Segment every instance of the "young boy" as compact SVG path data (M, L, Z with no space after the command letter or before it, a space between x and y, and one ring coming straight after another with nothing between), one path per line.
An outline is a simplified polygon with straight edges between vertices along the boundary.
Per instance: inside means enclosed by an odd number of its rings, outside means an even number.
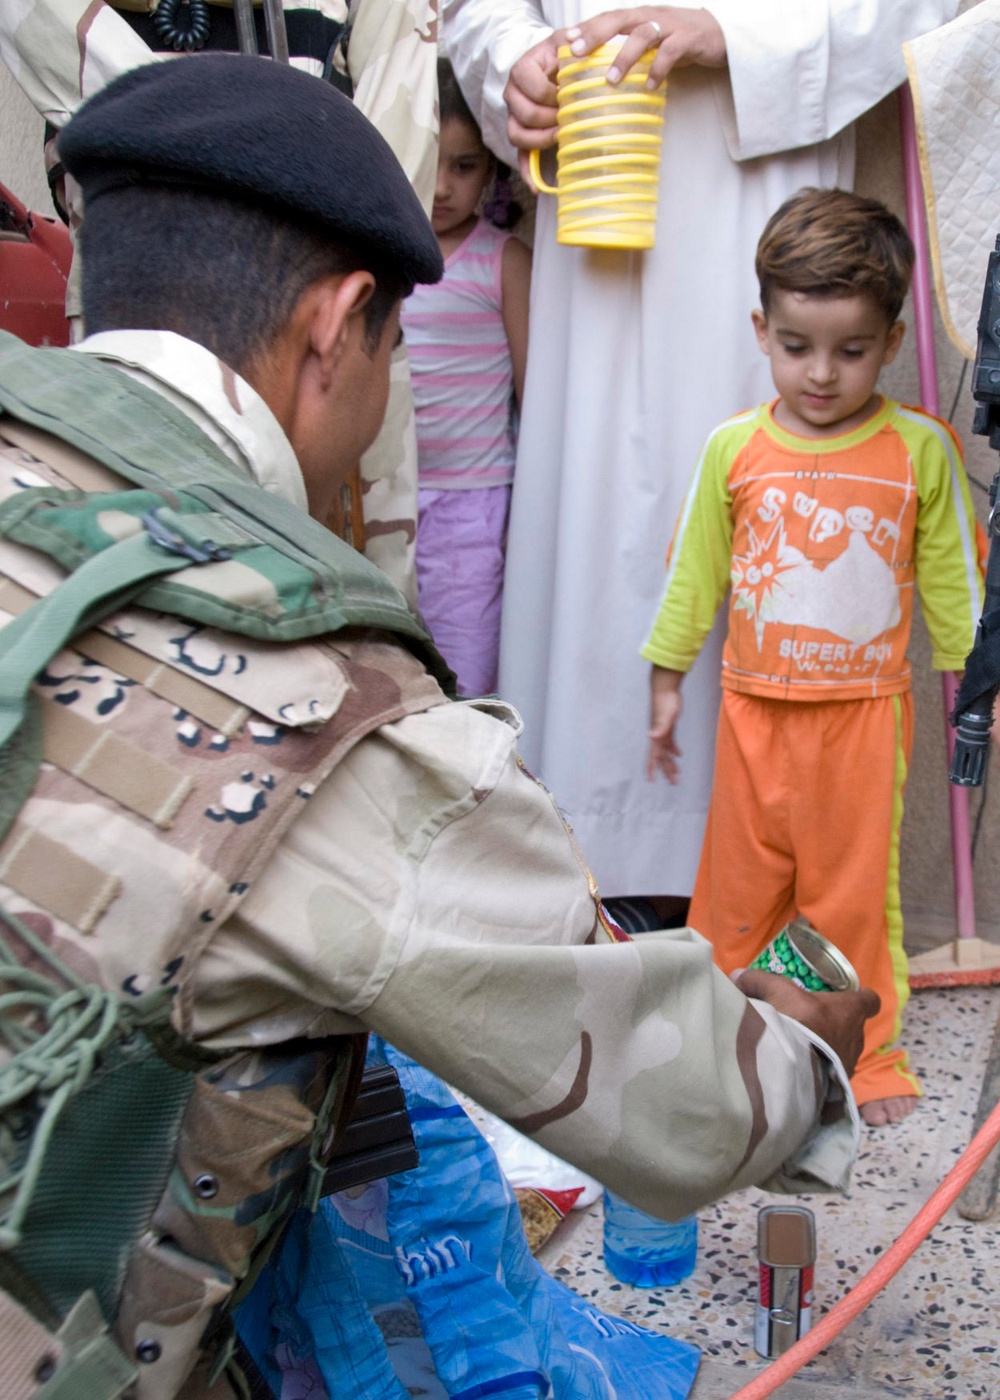
M707 440L672 543L663 602L642 655L652 662L649 772L677 781L680 688L731 585L713 796L688 922L712 942L718 964L726 971L747 965L797 912L840 948L882 1000L881 1013L867 1023L865 1049L852 1082L864 1119L873 1126L902 1120L922 1091L896 1042L908 993L898 883L898 837L913 727L907 647L915 583L931 636L935 669L959 670L971 646L982 600L974 517L958 444L947 424L876 393L879 370L895 358L905 331L899 315L912 271L913 247L902 225L882 204L842 191L808 189L786 201L766 226L756 253L761 303L752 320L780 397L723 423Z

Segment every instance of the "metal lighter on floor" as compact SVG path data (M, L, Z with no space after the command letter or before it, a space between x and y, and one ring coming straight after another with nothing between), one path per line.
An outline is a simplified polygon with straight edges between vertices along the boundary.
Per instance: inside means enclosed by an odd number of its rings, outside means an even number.
M813 1295L813 1279L816 1250L814 1217L809 1210L801 1207L774 1206L761 1209L758 1219L759 1284L755 1323L755 1349L761 1356L771 1359L781 1355L810 1330Z

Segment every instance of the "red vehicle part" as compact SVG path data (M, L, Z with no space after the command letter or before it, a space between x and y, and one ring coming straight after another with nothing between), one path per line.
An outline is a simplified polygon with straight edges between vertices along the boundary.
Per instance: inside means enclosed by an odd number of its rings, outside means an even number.
M69 232L61 223L30 211L4 186L0 183L0 329L14 333L32 345L67 345L69 340L69 325L65 313L66 286L72 259L72 246Z

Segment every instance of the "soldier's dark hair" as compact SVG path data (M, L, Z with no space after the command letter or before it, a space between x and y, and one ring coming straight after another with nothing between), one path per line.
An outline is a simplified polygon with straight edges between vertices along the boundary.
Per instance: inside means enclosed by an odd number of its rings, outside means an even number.
M890 324L897 320L911 280L914 261L914 246L900 220L881 202L839 189L804 188L783 203L767 223L758 245L756 267L763 310L766 315L774 291L793 291L828 297L866 295L881 310Z
M395 301L412 291L411 283L367 256L362 248L332 242L329 231L289 220L287 213L193 188L147 185L108 190L87 207L80 238L83 272L83 313L87 334L114 329L158 329L174 331L202 344L241 374L276 340L305 289L324 276L366 269L376 277L376 287L364 310L366 350L374 354Z

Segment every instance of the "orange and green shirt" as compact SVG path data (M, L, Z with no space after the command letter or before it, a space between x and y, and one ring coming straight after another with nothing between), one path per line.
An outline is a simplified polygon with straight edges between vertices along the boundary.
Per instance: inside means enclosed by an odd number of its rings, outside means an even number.
M690 669L730 588L728 631L722 662L722 686L745 694L797 700L857 699L888 695L909 689L910 671L907 656L915 584L931 637L935 669L961 671L973 641L983 599L974 514L958 441L946 423L922 411L885 400L877 413L851 433L813 440L789 433L775 421L772 404L763 404L722 424L708 439L684 503L669 554L664 597L642 656L659 666L682 672Z

